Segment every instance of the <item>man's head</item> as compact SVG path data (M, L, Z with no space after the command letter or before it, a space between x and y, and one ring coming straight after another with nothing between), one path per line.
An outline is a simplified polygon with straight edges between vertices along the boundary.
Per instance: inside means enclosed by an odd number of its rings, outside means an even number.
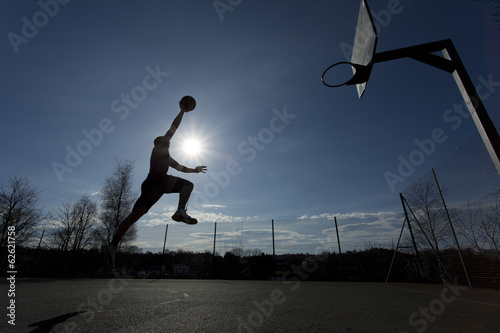
M196 106L196 102L194 98L190 96L184 96L179 103L179 105L182 111L187 112L193 111Z
M160 137L156 137L154 141L154 145L155 147L157 146L167 148L169 148L170 142L171 141L167 140L164 136L158 136Z

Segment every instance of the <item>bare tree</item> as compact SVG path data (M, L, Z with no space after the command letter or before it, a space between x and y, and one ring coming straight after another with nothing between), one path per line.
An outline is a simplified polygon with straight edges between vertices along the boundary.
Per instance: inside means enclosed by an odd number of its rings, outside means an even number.
M233 247L230 252L231 253L236 256L239 257L243 256L244 250L240 247Z
M64 251L78 251L82 249L93 247L95 244L94 234L98 216L97 203L92 201L88 196L83 196L81 199L75 202L70 201L63 203L53 223L55 227L53 233L54 241L57 247Z
M440 252L440 247L447 241L447 224L441 203L440 196L434 182L430 179L421 179L412 185L405 197L421 227L430 240L438 255ZM420 228L415 228L415 237L420 244L428 244Z
M493 204L491 213L487 214L485 219L482 220L481 229L483 231L486 241L490 247L500 254L500 204L497 199Z
M460 209L456 209L452 210L453 217L456 222L456 226L459 234L467 241L468 245L480 253L483 253L485 245L485 238L483 230L481 227L483 223L483 217L482 210L480 206L476 207L471 207L469 200L467 203L467 211Z
M27 178L17 176L8 179L7 184L0 184L0 248L6 246L7 240L7 231L9 226L15 227L15 231L16 245L20 246L26 244L37 232L36 226L46 217L43 213L43 208L38 205L38 197L41 192L35 187L31 187Z
M100 241L107 244L111 242L113 236L119 224L129 213L136 197L132 189L132 173L134 165L129 161L115 161L114 173L106 179L105 184L102 190L102 200L100 220L98 232L98 237ZM137 230L136 225L132 225L125 236L121 240L120 245L127 245L137 237Z
M262 255L264 253L259 249L248 249L243 251L243 257L253 257Z
M54 228L52 232L52 235L54 239L54 243L58 249L65 251L69 249L72 236L74 232L75 227L73 222L72 211L73 211L72 206L73 206L72 202L64 202L59 210L54 219L51 223Z

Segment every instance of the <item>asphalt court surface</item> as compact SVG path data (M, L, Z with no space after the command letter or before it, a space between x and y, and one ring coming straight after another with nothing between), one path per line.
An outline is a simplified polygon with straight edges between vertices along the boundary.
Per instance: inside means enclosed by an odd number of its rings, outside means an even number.
M10 285L4 277L0 285L3 313L0 332L241 332L459 332L500 332L500 291L484 290L438 285L409 284L356 283L299 281L162 280L116 279L50 280L17 280L15 286L15 297L8 297ZM12 321L12 309L8 309L13 298L15 302L15 321Z

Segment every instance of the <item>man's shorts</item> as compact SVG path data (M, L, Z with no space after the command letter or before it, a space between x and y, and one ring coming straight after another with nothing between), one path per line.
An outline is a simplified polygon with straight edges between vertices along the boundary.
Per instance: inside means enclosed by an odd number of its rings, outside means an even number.
M160 198L163 194L170 193L179 193L185 186L189 186L192 184L190 181L177 177L169 175L166 175L162 178L153 178L148 176L141 186L141 194L134 205L133 210L142 207L146 206L148 211Z

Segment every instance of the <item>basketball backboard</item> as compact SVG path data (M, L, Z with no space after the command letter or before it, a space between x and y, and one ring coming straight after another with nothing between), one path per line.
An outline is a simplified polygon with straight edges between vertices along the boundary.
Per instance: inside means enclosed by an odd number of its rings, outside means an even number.
M491 120L481 100L481 96L477 91L474 84L466 70L453 44L450 39L376 53L377 41L377 30L366 0L361 0L352 53L351 60L338 62L330 66L324 71L321 79L327 87L337 87L356 84L359 98L363 96L374 63L384 62L404 58L410 58L453 74L460 91L469 110L498 173L500 176L500 136L494 124ZM332 85L325 82L325 74L334 67L350 63L353 73L353 77L344 83ZM438 56L435 52L441 52L443 56Z
M356 83L359 98L361 98L364 93L372 66L373 57L376 51L377 39L377 31L371 14L366 0L361 0L353 47L351 63L366 66L366 82ZM353 66L353 73L354 75L357 69Z

